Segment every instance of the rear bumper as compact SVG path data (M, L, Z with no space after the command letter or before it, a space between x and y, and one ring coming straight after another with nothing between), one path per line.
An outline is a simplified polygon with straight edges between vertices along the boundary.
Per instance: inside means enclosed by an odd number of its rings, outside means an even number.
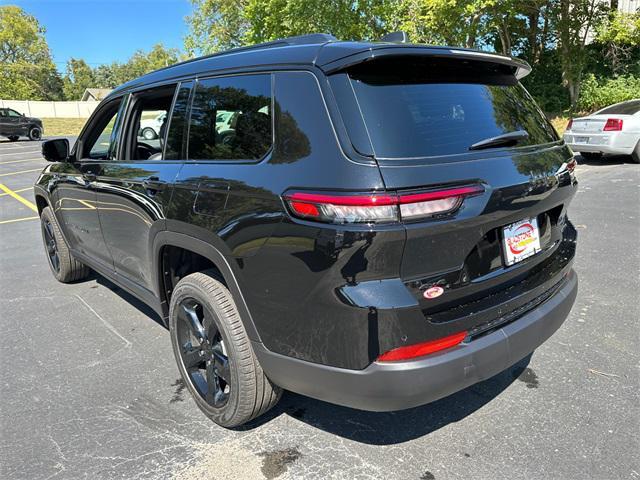
M633 151L638 141L638 135L627 134L623 132L590 133L564 133L564 139L567 145L575 152L583 152L602 153L622 155L630 155ZM575 142L579 138L583 140L580 142Z
M312 363L270 352L261 343L254 343L254 349L267 376L275 383L285 389L329 402L359 409L375 411L389 411L405 409L435 401L495 375L522 359L544 342L560 327L568 315L577 295L578 278L572 269L568 274L564 285L546 302L513 322L491 333L470 342L422 359L403 362L373 363L363 370L350 370Z

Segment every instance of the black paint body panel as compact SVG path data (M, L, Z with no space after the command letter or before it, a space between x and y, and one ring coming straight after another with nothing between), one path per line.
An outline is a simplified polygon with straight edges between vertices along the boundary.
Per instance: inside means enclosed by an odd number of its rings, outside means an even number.
M355 105L342 72L329 78L322 68L337 69L359 59L363 61L380 45L341 43L333 45L304 45L253 50L197 60L155 72L114 90L109 100L151 86L217 75L265 73L272 74L274 142L267 154L258 161L73 161L49 166L36 183L36 196L52 206L69 244L81 259L144 300L166 318L170 293L163 280L161 254L165 246L183 247L207 258L217 267L235 297L251 339L270 353L342 369L365 370L384 351L437 338L475 327L525 305L534 291L543 294L570 272L577 238L565 212L578 184L564 165L571 160L571 151L560 141L535 147L488 150L457 158L389 160L375 160ZM483 185L484 193L465 200L462 208L446 218L374 226L321 224L293 218L286 209L281 196L291 189L339 192L391 192L470 183ZM530 216L546 223L544 251L512 267L503 267L496 236L501 227ZM447 294L430 303L421 296L424 286L442 284ZM501 295L495 310L475 309L477 298L490 294ZM450 55L446 49L414 49L413 54ZM165 184L160 192L148 187L150 177Z

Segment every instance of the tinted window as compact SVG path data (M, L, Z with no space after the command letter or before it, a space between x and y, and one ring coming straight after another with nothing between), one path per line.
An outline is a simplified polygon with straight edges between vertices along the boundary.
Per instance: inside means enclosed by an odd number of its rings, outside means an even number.
M97 118L93 123L86 139L83 151L89 153L89 158L105 160L111 160L115 159L119 135L119 124L118 120L120 115L119 109L122 103L121 98L110 103L99 112Z
M272 145L271 96L271 75L262 74L203 80L197 83L191 110L188 152L188 159L233 159L256 160L262 158L268 151Z
M606 108L596 113L599 114L625 114L632 115L640 111L640 100L636 101L626 102L622 104L614 105Z
M170 160L177 160L183 158L182 150L183 144L183 139L186 123L186 118L191 90L193 82L181 83L174 105L167 135L164 158Z
M512 73L484 66L473 68L441 63L436 60L395 61L375 62L349 74L376 154L378 158L401 158L435 156L466 153L472 144L487 138L518 130L526 130L530 137L521 145L542 144L557 140L555 132L527 92L515 79Z

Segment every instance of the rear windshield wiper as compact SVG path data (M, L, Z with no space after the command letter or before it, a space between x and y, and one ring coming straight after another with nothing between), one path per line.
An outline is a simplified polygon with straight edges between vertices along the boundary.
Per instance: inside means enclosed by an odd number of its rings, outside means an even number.
M526 139L530 136L525 130L519 130L517 131L510 132L497 136L488 138L475 143L470 146L468 150L477 150L509 146L513 146Z

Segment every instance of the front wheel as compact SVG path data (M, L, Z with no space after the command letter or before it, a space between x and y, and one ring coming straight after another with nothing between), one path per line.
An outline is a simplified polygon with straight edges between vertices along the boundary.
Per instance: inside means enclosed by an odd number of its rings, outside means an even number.
M40 128L36 127L32 127L29 132L29 136L30 140L35 141L37 141L41 139L41 132Z
M44 244L45 249L51 270L56 279L61 282L67 283L84 279L89 275L90 271L87 267L74 258L61 232L56 219L50 207L46 207L42 210L41 217L41 226Z
M8 137L9 141L14 142L18 140L19 138L19 136L10 136Z
M179 281L171 297L169 325L174 354L183 380L200 409L214 422L224 427L237 427L263 414L277 403L281 395L281 389L271 383L262 370L255 355L231 294L225 286L215 278L215 272L207 271L190 274Z
M143 138L146 140L152 140L156 138L157 136L154 130L150 128L145 128L142 133Z

